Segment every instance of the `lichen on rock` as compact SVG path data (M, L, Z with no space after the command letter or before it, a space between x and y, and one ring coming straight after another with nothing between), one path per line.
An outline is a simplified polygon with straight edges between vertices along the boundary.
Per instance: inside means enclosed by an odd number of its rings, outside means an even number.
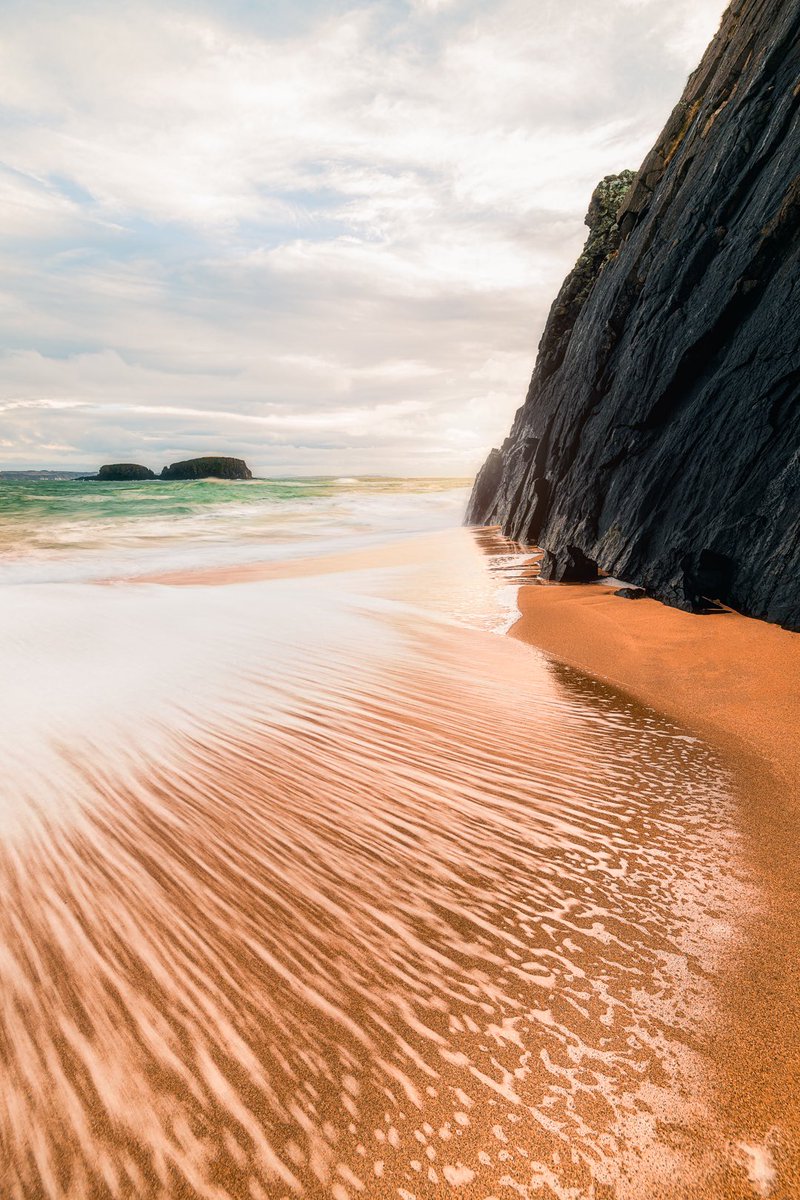
M602 269L618 249L621 239L616 217L636 175L632 170L624 170L617 174L608 175L598 183L592 195L585 221L590 233L575 266L565 280L551 309L539 349L537 364L539 377L544 379L555 370L563 359L566 348L577 318L587 300Z

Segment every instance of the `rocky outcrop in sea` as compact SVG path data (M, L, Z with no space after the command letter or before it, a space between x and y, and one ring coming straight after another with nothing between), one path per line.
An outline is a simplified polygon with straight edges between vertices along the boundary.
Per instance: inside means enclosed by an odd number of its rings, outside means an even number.
M103 465L97 475L78 477L79 481L114 482L131 482L158 478L162 480L196 480L206 478L218 478L232 480L247 480L252 478L252 472L244 461L236 458L220 456L206 456L178 462L163 468L158 477L151 469L139 464L123 463Z
M590 580L603 570L674 606L695 611L718 601L750 615L800 629L800 43L800 4L795 0L735 0L641 170L608 177L596 188L586 220L591 231L583 253L558 295L546 324L528 394L501 449L491 451L475 483L466 519L472 524L499 524L507 536L544 547L543 577L558 580Z
M174 463L162 469L160 478L166 480L187 480L207 478L215 478L239 480L252 479L252 473L244 461L236 458L215 456L217 457L201 457Z
M95 479L101 482L123 482L138 481L156 478L155 473L150 469L139 464L124 463L102 465Z

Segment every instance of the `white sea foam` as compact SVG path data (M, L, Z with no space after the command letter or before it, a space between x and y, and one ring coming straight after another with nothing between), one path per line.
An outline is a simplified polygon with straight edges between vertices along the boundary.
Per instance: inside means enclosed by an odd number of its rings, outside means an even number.
M759 1196L764 1197L771 1196L777 1175L775 1164L771 1151L767 1145L738 1142L737 1149L741 1152L747 1172L748 1178Z
M149 482L132 485L39 481L22 485L0 481L0 510L5 518L0 536L0 584L63 582L126 577L162 571L278 561L375 546L461 524L468 490L454 481L376 480L321 480Z

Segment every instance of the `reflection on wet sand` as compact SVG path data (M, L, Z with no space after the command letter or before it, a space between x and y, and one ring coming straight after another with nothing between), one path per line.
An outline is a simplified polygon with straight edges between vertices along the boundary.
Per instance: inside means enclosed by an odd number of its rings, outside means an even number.
M732 900L734 848L724 775L705 746L654 713L516 643L414 615L385 601L321 591L314 579L284 593L272 582L204 589L94 589L86 621L95 629L133 602L144 642L178 591L208 634L195 675L161 683L156 708L118 721L108 695L81 736L51 738L38 772L9 781L30 815L2 845L3 1135L9 1154L4 1193L15 1198L176 1197L278 1199L282 1197L534 1197L753 1196L753 1189L721 1138L704 1084L703 1033L713 1001L713 972Z

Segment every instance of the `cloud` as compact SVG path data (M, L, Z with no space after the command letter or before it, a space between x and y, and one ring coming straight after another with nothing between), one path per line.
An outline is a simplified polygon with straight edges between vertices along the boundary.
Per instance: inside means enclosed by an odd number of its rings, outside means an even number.
M97 1L8 3L0 14L0 58L5 100L0 151L0 399L26 402L0 411L4 461L41 466L236 447L245 443L258 470L474 470L488 444L501 437L525 390L536 342L550 302L583 241L582 217L599 176L642 160L722 14L722 0L616 0L599 8L592 0L523 0L276 4L258 10L242 0L105 5Z

